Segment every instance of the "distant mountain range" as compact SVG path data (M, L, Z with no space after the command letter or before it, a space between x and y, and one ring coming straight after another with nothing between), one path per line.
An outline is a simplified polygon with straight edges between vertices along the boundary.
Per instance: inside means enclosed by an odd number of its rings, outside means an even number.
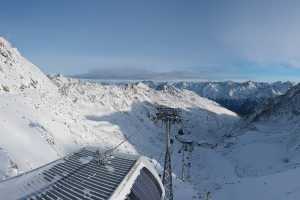
M250 81L244 82L235 82L231 81L219 82L194 82L190 81L170 82L164 82L144 81L144 83L153 88L160 90L165 87L169 87L172 86L181 89L185 89L190 90L194 92L203 97L208 98L217 102L223 106L241 115L247 115L253 112L258 105L266 101L267 99L275 97L286 93L288 89L289 89L296 84L292 82L273 82L275 83L257 82Z
M216 101L221 105L243 116L251 114L255 109L269 98L284 94L288 89L295 85L295 83L289 81L285 82L278 81L273 83L249 81L243 82L224 81L220 82L199 80L200 74L187 71L180 71L158 72L142 69L138 69L130 68L125 70L116 68L112 69L103 69L93 70L84 74L74 75L70 77L111 84L131 82L142 82L146 84L151 88L159 90L165 87L173 86L179 89L186 89L194 92L203 97ZM142 81L143 80L150 80L148 81Z
M291 88L283 95L278 96L270 99L258 108L255 113L254 113L248 118L251 122L264 121L270 121L268 120L275 121L286 123L288 121L289 123L293 121L297 122L299 121L300 113L300 84L297 85Z

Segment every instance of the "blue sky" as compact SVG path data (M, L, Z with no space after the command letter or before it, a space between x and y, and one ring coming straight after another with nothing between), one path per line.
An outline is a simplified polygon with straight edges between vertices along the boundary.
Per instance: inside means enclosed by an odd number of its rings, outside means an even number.
M142 71L165 72L171 71L186 72L196 75L205 80L256 80L265 81L288 80L300 81L300 1L284 0L188 0L147 0L108 0L54 0L48 1L32 0L20 1L1 1L0 24L0 34L6 38L21 51L21 53L47 73L78 74L112 69L121 73L125 70L128 72L136 70Z

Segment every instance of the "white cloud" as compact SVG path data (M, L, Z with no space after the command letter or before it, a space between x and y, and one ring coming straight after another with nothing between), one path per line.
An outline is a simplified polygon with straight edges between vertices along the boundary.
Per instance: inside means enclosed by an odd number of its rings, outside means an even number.
M250 3L246 3L242 1L235 7L236 11L229 13L219 36L221 37L220 41L223 42L224 46L230 48L236 58L238 57L242 60L269 66L274 65L284 65L292 67L300 67L300 25L299 21L300 17L299 9L300 3L299 1L249 1Z

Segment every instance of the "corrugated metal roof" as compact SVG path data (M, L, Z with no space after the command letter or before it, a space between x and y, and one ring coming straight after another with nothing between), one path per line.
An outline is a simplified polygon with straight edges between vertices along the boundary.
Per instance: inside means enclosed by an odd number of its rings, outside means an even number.
M96 152L91 150L84 149L79 152L65 158L63 162L59 162L48 169L42 172L42 176L49 184L45 187L21 199L32 200L42 199L49 200L56 200L61 199L72 200L76 199L91 200L105 200L109 198L125 177L133 166L138 158L134 156L123 156L116 154L107 158L106 165L100 165L96 158Z

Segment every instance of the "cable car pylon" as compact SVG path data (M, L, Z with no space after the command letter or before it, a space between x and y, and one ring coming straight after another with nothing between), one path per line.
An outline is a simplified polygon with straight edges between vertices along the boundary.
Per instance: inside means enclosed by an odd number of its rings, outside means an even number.
M158 112L156 114L157 120L161 120L165 126L165 135L166 141L164 165L164 169L163 174L162 181L165 188L165 199L168 200L173 200L173 193L172 172L172 167L171 156L172 152L171 145L172 138L171 137L171 125L175 123L180 123L182 120L180 115L180 111L178 109L162 106L158 106L157 109Z

